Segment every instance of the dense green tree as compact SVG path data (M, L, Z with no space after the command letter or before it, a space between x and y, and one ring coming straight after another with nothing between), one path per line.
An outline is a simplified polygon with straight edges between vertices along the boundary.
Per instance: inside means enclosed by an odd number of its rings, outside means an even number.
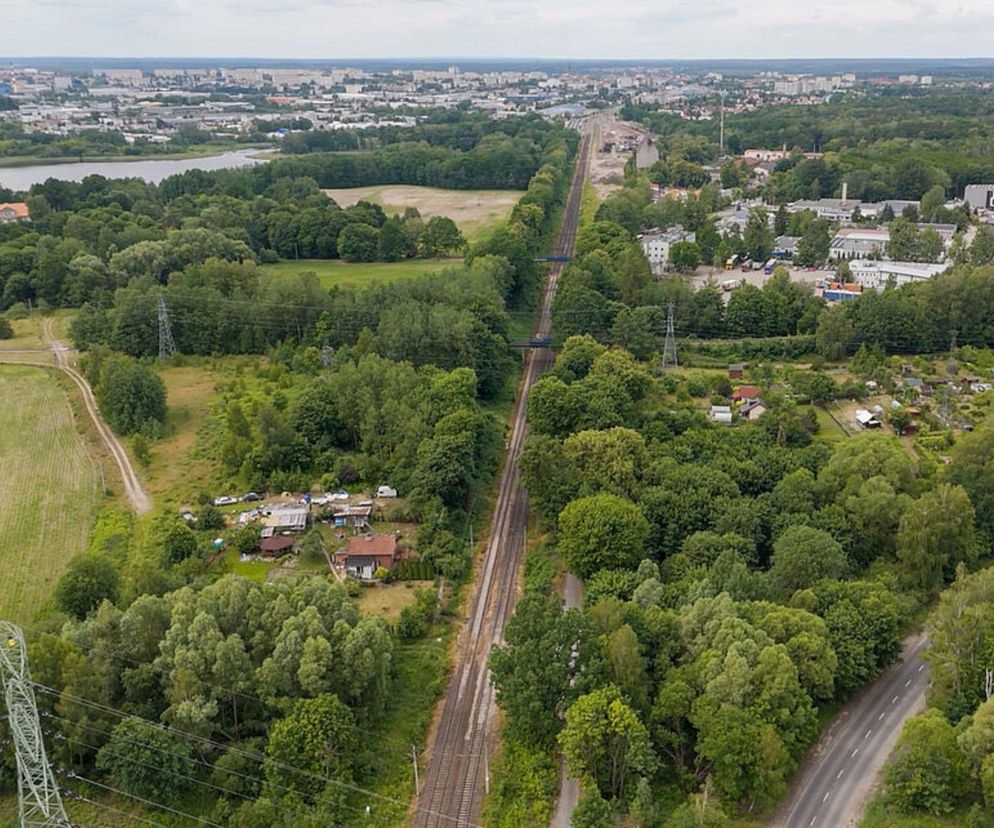
M158 801L172 802L188 789L194 772L190 742L176 737L160 727L134 717L127 717L115 726L109 740L99 751L96 761L98 769L108 774L116 785L125 793Z
M367 224L357 222L346 225L339 235L337 245L339 254L343 260L351 262L371 262L376 260L379 249L380 232L377 228Z
M157 374L148 366L126 357L114 356L102 363L94 393L102 413L112 427L120 434L130 434L163 423L166 411L166 393L164 384Z
M559 531L557 546L570 569L582 578L588 578L600 569L634 567L644 555L644 548L650 532L650 527L638 506L630 501L612 494L600 494L572 500L560 513L558 521Z
M579 697L565 713L566 723L558 738L571 773L578 777L587 777L593 780L601 793L611 797L623 796L626 782L634 773L649 774L656 765L648 732L638 716L624 700L619 689L611 684Z
M969 763L957 743L955 730L938 710L930 709L906 722L886 774L886 791L891 800L904 812L926 811L938 815L947 814L954 810L969 790Z
M465 245L465 240L460 230L450 218L441 216L434 216L426 222L423 230L418 239L418 251L421 256L427 258L433 258L446 255L462 249Z
M797 590L805 588L824 578L837 579L845 572L846 566L845 554L840 544L826 532L803 525L789 526L774 543L769 576L774 587L780 595L787 597Z
M670 261L674 268L681 272L691 272L697 269L702 260L702 256L700 248L695 242L677 242L671 246L670 253Z
M973 549L973 533L974 509L963 487L942 483L912 502L902 517L897 540L899 558L902 564L902 578L908 586L933 594L953 572L958 563L971 557Z
M111 561L101 554L87 554L73 558L55 588L55 600L60 609L78 619L84 618L104 600L116 602L119 592L119 576Z

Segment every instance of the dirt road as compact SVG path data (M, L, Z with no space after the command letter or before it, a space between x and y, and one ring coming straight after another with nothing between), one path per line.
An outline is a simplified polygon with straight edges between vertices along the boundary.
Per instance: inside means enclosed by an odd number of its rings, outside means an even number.
M49 346L55 363L43 361L41 357L49 351L38 351L39 359L10 359L18 364L25 364L48 368L55 367L61 370L70 377L80 390L84 405L96 429L118 467L126 495L133 509L139 514L146 514L151 508L151 502L140 481L126 452L117 437L103 420L88 382L71 364L70 357L73 351L54 339L52 317L47 317L41 321L41 337ZM4 361L5 353L0 350L0 361Z

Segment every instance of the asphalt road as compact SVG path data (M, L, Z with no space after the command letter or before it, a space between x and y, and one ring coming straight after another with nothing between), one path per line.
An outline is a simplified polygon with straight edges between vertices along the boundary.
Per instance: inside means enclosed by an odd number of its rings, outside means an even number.
M786 828L842 828L858 824L867 801L907 719L921 710L927 685L927 666L918 658L928 641L923 636L908 647L902 661L893 666L842 710L811 754L807 767L795 784L795 793L788 806L785 820L774 820L773 825Z

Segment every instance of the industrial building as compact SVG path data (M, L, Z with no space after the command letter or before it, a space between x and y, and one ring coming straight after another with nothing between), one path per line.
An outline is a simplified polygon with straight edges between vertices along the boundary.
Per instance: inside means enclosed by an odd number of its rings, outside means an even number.
M684 230L681 226L677 225L663 230L654 230L646 232L639 239L643 252L651 267L655 271L659 271L665 268L670 260L670 253L672 245L682 242L693 242L697 239L694 232Z
M854 261L849 265L852 280L865 288L881 291L890 285L898 286L931 279L948 269L949 264L885 261Z

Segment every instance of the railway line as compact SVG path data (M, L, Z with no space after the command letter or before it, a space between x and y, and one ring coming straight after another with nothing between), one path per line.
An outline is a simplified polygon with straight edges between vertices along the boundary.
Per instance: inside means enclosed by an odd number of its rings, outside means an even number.
M511 418L511 438L499 485L498 496L467 625L460 638L460 649L442 708L441 715L413 822L416 828L476 825L489 771L486 765L492 733L490 726L494 709L494 695L487 662L493 645L501 642L503 630L516 602L518 575L523 558L528 513L527 496L521 485L517 463L527 433L526 400L531 386L552 365L553 355L549 348L534 348L527 352L523 384ZM580 143L577 161L554 250L555 256L569 256L573 250L580 219L582 196L589 165L591 135L585 132ZM535 331L535 339L545 339L551 335L551 310L563 264L555 261L551 266Z

